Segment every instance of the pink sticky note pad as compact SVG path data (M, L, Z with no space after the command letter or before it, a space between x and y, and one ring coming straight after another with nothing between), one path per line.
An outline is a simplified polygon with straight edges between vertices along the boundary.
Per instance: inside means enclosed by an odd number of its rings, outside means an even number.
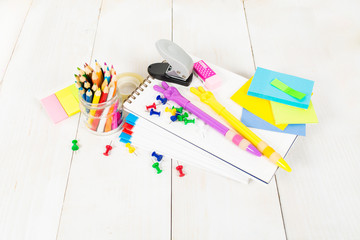
M53 94L49 96L42 99L41 98L41 102L46 111L55 124L56 123L57 123L67 118L68 118L68 116L63 108L60 103L55 94Z

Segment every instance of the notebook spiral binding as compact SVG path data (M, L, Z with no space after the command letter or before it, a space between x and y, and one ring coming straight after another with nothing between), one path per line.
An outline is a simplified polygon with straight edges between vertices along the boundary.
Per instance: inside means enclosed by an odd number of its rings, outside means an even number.
M136 95L139 96L141 92L143 92L145 88L147 88L149 83L150 85L151 83L151 78L152 80L151 76L148 76L132 93L124 100L130 104L136 99Z

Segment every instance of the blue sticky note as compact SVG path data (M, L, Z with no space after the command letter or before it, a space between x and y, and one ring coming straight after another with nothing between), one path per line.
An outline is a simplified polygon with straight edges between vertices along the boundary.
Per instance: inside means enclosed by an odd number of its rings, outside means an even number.
M130 140L132 136L123 132L120 134L120 139Z
M269 100L293 106L306 109L309 107L312 92L313 92L314 81L309 80L286 74L280 73L259 67L258 67L256 71L251 84L248 91L248 95ZM291 96L275 87L270 84L275 79L277 79L284 83L288 86L306 95L301 101Z
M131 141L124 139L122 139L121 137L120 142L122 142L126 144L127 143L131 143Z
M246 126L250 127L255 128L272 131L285 133L304 136L306 135L306 125L304 124L289 124L283 131L278 128L258 117L245 109L243 109L242 114L241 120Z
M126 118L126 122L134 126L138 118L138 117L133 114L129 113L127 117Z

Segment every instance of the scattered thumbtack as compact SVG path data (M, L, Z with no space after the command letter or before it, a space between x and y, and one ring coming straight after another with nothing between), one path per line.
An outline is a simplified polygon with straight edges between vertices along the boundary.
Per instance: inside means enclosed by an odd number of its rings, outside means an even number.
M184 117L181 115L177 115L177 120L180 121L184 121Z
M73 151L77 151L79 148L77 145L78 140L77 142L77 140L73 140L72 142L73 144L72 149Z
M150 111L150 115L156 115L160 116L160 112L154 111L152 108Z
M167 102L167 98L161 98L161 97L159 94L156 98L156 100L162 101L161 102L164 106Z
M190 119L184 118L184 122L186 126L188 123L192 123L195 124L195 119Z
M172 108L173 109L175 109L178 113L182 113L183 111L183 107L177 108L176 109L173 105Z
M111 147L112 140L109 145L106 145L106 152L102 153L104 154L102 155L109 156L109 151L112 150L112 145Z
M183 118L185 118L189 117L188 113L186 111L183 115L182 113Z
M177 116L180 114L176 114L176 115L170 117L170 120L173 122L177 121Z
M167 107L165 108L165 112L170 112L174 117L176 114L176 109L171 109Z
M153 151L151 156L155 157L158 162L160 162L162 160L163 156L164 155L158 154L154 151Z
M137 157L137 154L135 152L135 147L131 146L130 143L126 143L125 145L129 150L130 155L132 153L134 153Z
M162 171L159 166L159 164L160 163L156 162L152 165L153 168L157 170L157 174L160 174Z
M179 177L184 177L185 175L183 172L183 165L178 165L176 168L176 169L179 173Z
M154 102L152 105L146 106L146 110L148 111L150 109L156 109L156 105Z

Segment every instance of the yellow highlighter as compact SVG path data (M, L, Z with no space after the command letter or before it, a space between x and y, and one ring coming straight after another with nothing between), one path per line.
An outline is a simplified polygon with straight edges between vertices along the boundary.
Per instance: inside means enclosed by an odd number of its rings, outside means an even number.
M236 131L242 135L254 145L262 154L266 156L269 160L285 170L291 173L291 169L289 166L279 153L278 153L265 142L263 141L254 133L239 120L233 116L230 112L226 110L226 108L219 103L214 96L211 91L205 91L204 88L200 87L197 89L191 86L190 90L192 93L199 97L201 101L211 107L215 112L221 116L230 124L234 127Z

